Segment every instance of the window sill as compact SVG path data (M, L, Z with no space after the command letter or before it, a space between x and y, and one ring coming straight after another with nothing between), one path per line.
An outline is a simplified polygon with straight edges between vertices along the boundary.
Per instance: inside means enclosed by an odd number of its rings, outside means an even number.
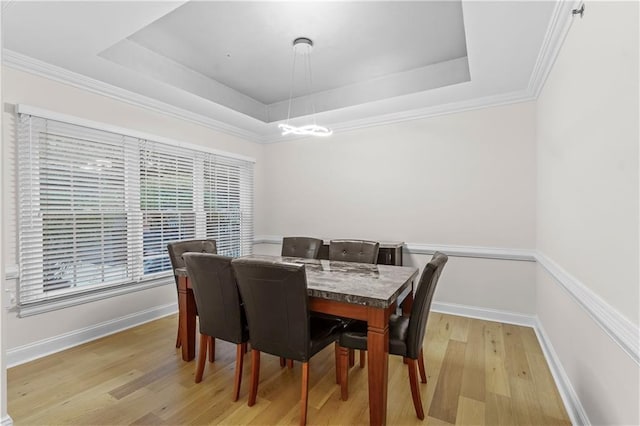
M175 282L172 276L164 276L145 281L97 290L85 293L72 295L63 298L38 302L28 305L17 307L18 318L26 317L62 309L126 294L166 285L170 284L175 286Z

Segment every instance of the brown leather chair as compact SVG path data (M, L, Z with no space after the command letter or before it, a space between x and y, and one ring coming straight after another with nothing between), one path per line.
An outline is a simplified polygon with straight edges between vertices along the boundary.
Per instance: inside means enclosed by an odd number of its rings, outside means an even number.
M320 249L324 243L321 239L306 237L283 237L281 255L288 257L295 257L317 259L319 255Z
M448 259L446 255L436 252L429 263L424 268L414 299L409 318L405 316L391 315L389 322L389 353L405 357L408 365L411 392L417 417L422 420L424 415L417 379L416 362L419 368L422 384L427 382L422 349L430 307L439 277ZM367 327L362 328L362 323L358 322L344 331L341 335L339 342L340 346L363 351L367 349ZM340 355L341 395L343 400L348 400L348 357L345 352Z
M199 239L197 240L186 240L169 243L167 247L173 270L184 267L186 266L182 257L185 252L192 252L217 254L217 248L216 241L212 239ZM176 348L181 347L180 336L180 322L178 325L178 331L176 339ZM174 273L174 277L176 285L176 290L178 287L178 278Z
M309 237L283 237L283 240L281 252L281 256L286 257L294 257L316 259L319 257L320 249L323 244L323 240ZM284 366L285 360L287 363L289 368L293 368L293 360L286 360L281 357L281 366Z
M356 262L360 263L377 264L379 249L379 243L374 241L358 240L339 239L330 241L329 252L329 259L335 261ZM362 350L360 353L360 368L364 368L365 362L365 354ZM354 365L354 355L353 350L349 350L349 365ZM345 319L345 325L353 325L358 321ZM366 323L361 322L360 326L364 325L366 328Z
M309 313L306 273L304 265L253 259L239 258L232 261L247 316L250 332L250 340L252 351L252 370L250 392L248 406L255 405L259 379L260 353L265 352L279 357L302 362L301 416L299 424L306 424L309 375L309 359L316 353L337 340L342 325L341 321L311 317Z
M195 378L196 383L201 382L204 370L208 346L210 350L209 359L213 362L215 355L215 337L236 344L236 366L233 396L233 401L237 401L239 394L242 376L243 360L249 335L247 324L233 270L231 264L231 258L214 254L186 252L183 256L193 291L195 300L199 315L200 347Z
M340 240L331 240L329 247L329 260L336 261L355 262L362 263L377 264L377 261L379 249L379 242L360 240L350 240L342 239Z

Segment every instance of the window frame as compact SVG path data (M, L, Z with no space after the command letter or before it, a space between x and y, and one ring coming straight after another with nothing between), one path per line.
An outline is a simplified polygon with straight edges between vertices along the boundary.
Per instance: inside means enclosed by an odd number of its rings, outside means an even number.
M253 209L255 196L254 189L254 169L255 159L249 157L174 140L112 125L53 112L30 106L21 104L16 106L16 114L20 128L22 117L29 116L93 130L112 133L123 137L123 143L131 143L132 138L139 141L137 148L126 147L124 160L129 168L125 167L124 178L127 186L128 194L125 198L123 208L128 209L135 206L126 220L126 238L127 264L136 270L127 272L127 278L125 282L113 284L100 284L91 287L70 289L43 297L28 300L20 297L20 292L29 286L24 287L19 279L17 283L17 307L19 316L27 316L140 290L174 283L173 277L169 270L145 275L143 250L144 240L142 218L144 211L141 205L142 194L141 185L141 155L144 144L148 144L193 157L192 189L195 238L211 238L206 235L209 228L206 222L208 211L204 211L204 163L213 159L221 159L235 165L240 180L237 185L237 192L250 201L238 206L241 216L249 215L250 220L245 229L241 225L234 238L239 239L240 255L251 254L254 234ZM29 165L28 170L18 169L18 189L19 199L23 194L24 186L28 186L32 197L34 192L40 194L41 188L38 163ZM19 201L17 205L18 217L18 235L19 277L23 277L23 242L25 226L23 222L32 218L35 213L23 211L30 204ZM18 136L18 152L25 150L23 137ZM39 236L40 245L44 244L44 233L41 226ZM31 140L26 148L31 149ZM44 284L44 270L41 277ZM26 179L30 184L24 185Z

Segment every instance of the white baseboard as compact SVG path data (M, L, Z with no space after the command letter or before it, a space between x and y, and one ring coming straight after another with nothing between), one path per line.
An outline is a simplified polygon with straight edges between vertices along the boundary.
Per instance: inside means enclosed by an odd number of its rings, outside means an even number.
M591 424L575 390L572 385L570 380L541 323L537 317L535 319L536 323L534 329L542 348L543 353L548 364L555 382L572 424L575 425L589 425Z
M485 320L531 327L534 329L549 367L570 419L573 425L591 425L586 413L579 399L541 323L536 315L528 315L492 309L447 303L433 302L431 309L436 312Z
M152 308L80 329L7 350L6 355L7 368L34 360L96 339L128 329L159 318L177 313L177 303L171 303Z
M460 316L485 320L530 327L535 327L536 323L536 317L532 314L530 315L512 312L479 307L434 301L430 309L436 312Z
M13 424L12 418L8 415L7 415L3 417L2 418L0 421L0 426L12 426Z

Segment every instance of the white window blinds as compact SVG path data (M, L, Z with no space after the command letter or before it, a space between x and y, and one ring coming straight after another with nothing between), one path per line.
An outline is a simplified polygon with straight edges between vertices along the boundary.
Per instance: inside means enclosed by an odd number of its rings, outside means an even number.
M166 247L168 242L187 239L194 239L196 235L196 216L194 196L194 188L196 183L194 177L194 165L197 161L195 156L191 153L177 153L169 147L152 143L143 143L140 150L140 209L142 213L143 227L143 241L144 273L148 274L171 269Z
M170 277L171 269L166 247L169 241L198 238L215 238L220 254L237 256L251 253L253 237L253 162L85 126L20 113L18 130L19 150L19 246L20 278L18 292L18 306L29 306L120 286L134 286L144 280Z

